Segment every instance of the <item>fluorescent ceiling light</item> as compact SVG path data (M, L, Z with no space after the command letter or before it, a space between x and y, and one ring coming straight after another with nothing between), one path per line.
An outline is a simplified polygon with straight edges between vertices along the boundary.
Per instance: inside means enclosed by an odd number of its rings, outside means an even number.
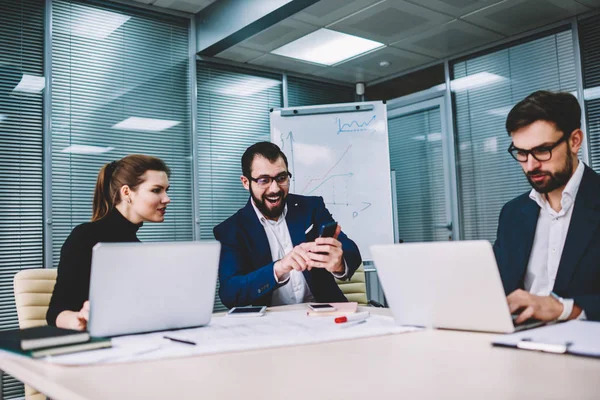
M322 28L303 37L272 51L271 53L278 55L329 66L336 64L359 55L385 46L384 44L374 41L343 33Z
M64 153L81 154L100 154L108 152L115 149L112 147L104 147L84 145L72 145L60 151Z
M24 74L19 84L15 87L13 91L17 92L32 93L39 93L44 89L45 85L45 78L43 77L28 75Z
M597 87L587 88L589 89L584 89L584 99L587 100L593 100L599 98L600 98L600 86L595 86Z
M506 117L514 106L512 105L510 106L506 106L497 108L487 111L487 113L493 115L502 117Z
M488 85L494 83L503 81L507 79L499 75L487 72L482 72L476 74L456 79L451 82L451 90L456 92L466 90L472 89Z
M114 129L126 130L141 131L148 131L157 132L165 130L177 125L181 122L180 121L176 121L156 119L135 117L130 117L126 119L111 127Z
M281 85L280 81L255 77L246 77L242 81L231 83L226 83L215 88L215 92L225 96L248 97L255 95L271 88Z
M131 17L116 13L98 9L86 8L86 12L72 17L71 34L97 40L104 39L130 19Z

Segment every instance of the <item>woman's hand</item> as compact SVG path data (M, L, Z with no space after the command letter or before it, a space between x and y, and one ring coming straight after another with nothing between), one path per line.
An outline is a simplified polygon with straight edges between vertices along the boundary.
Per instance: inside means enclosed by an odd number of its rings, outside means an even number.
M87 324L89 317L89 301L86 301L80 311L64 311L59 314L56 320L56 326L60 328L70 329L83 331L87 328Z

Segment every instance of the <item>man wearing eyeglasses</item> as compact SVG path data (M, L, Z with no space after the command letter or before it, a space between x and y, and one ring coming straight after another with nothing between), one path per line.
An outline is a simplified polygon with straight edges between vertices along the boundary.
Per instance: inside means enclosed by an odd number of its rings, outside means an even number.
M288 170L287 158L277 145L267 142L259 142L249 147L242 156L242 184L251 194L246 206L214 228L214 236L222 245L219 273L220 287L219 293L222 303L229 308L250 305L265 305L269 306L310 302L340 302L347 301L334 279L349 279L362 262L357 245L344 234L339 226L333 238L317 238L320 225L334 221L321 197L310 197L290 194L289 189L291 174Z
M519 314L515 322L520 323L530 318L549 321L583 318L600 321L600 176L576 157L585 137L580 128L581 109L576 98L572 94L537 91L514 106L507 117L506 128L512 139L509 152L520 165L533 189L506 204L500 213L497 237L494 250L511 312Z

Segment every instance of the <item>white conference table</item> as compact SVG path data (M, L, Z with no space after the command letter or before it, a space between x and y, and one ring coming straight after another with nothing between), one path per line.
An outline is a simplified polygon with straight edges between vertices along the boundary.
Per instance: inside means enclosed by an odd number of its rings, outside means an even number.
M600 398L600 360L573 356L548 354L492 347L490 343L494 335L477 333L437 330L416 332L317 344L141 362L77 367L53 365L42 361L4 353L0 357L0 369L27 383L56 400L155 399L291 399L413 399L596 399ZM288 306L270 309L274 311L295 309L299 306ZM388 313L388 310L369 308L371 312Z

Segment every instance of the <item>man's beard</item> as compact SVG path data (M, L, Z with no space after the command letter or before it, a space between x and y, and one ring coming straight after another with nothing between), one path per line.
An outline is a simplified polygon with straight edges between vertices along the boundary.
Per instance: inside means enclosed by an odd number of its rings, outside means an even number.
M573 156L568 145L567 152L566 163L562 169L554 173L539 170L539 169L532 171L526 173L526 176L531 186L540 194L546 194L566 185L573 174ZM550 177L547 181L540 183L535 183L531 178L532 175L546 175Z
M279 192L271 193L264 193L260 199L255 195L252 189L250 189L251 196L256 206L261 213L266 217L270 219L278 219L281 215L285 206L285 201L287 196L285 195L284 191L280 190ZM280 194L281 198L279 205L273 208L268 208L266 197Z

